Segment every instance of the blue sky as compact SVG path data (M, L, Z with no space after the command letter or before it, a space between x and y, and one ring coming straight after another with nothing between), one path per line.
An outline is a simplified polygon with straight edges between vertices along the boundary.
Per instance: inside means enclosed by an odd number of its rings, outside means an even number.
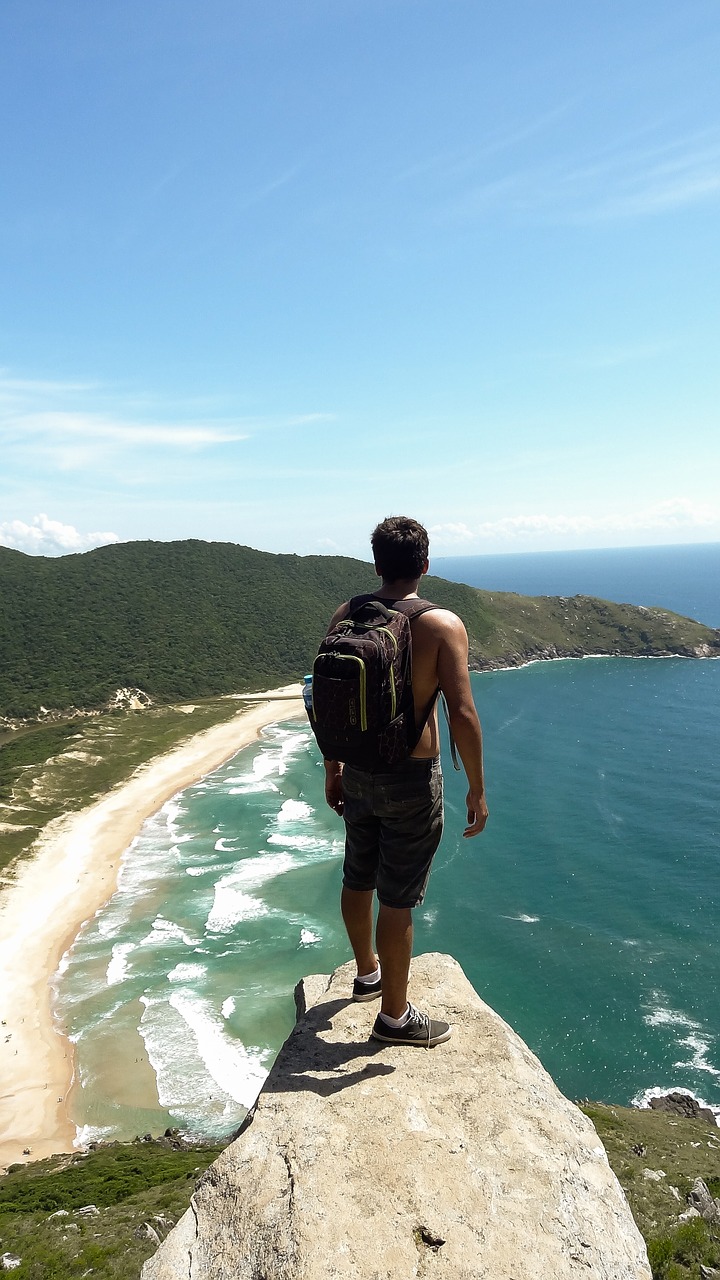
M268 550L366 555L368 531L387 513L411 513L429 526L438 555L720 540L720 75L720 7L716 1L434 0L83 0L5 0L0 11L0 543L50 555L116 539L195 537L239 542Z

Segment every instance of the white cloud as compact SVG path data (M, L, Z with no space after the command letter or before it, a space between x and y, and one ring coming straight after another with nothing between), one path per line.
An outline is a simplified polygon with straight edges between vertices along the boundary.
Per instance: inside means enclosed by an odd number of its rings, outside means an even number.
M435 549L439 547L461 546L467 551L471 545L481 547L487 542L512 543L540 541L549 535L558 538L597 535L632 534L665 530L669 532L720 529L720 506L696 503L681 497L668 500L636 511L599 516L538 514L510 516L472 526L462 522L438 524L430 527Z
M121 541L114 532L100 532L82 533L72 526L51 519L44 513L34 517L30 525L18 519L0 524L0 545L30 554L51 556L86 551L98 546Z
M42 379L24 379L11 377L6 369L0 369L0 399L8 399L16 397L30 398L39 397L72 395L90 392L96 389L97 384L89 382L64 382L56 380Z
M470 165L455 195L449 194L454 184L452 170L446 174L447 192L443 203L444 217L453 220L472 220L498 209L510 210L516 215L583 224L648 217L718 199L720 195L720 135L716 128L668 139L651 133L640 146L633 136L615 138L587 162L578 163L574 156L558 151L543 163L513 165L493 172L478 158L474 181Z
M143 445L156 445L173 448L196 448L210 445L232 443L248 438L246 434L203 425L157 424L133 423L93 414L57 411L22 415L11 424L18 430L51 437L56 441L69 436L130 446Z

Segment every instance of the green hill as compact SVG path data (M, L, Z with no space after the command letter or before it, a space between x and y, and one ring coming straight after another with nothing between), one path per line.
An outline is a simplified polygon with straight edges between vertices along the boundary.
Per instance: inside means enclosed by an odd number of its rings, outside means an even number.
M339 602L377 583L370 565L346 557L275 555L235 545L195 541L131 542L58 558L34 557L0 547L0 715L33 716L42 708L101 707L119 687L139 687L158 701L256 689L300 678L311 662L324 627ZM720 633L658 609L645 610L578 597L568 601L486 592L428 576L423 593L462 616L470 634L472 666L514 665L531 657L600 653L647 654L720 652Z

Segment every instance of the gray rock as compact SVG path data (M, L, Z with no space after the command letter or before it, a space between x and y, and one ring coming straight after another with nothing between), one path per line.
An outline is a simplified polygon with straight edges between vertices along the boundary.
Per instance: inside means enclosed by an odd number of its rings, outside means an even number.
M160 1236L155 1228L148 1222L144 1222L137 1227L134 1233L135 1239L146 1239L159 1246L161 1242Z
M702 1218L709 1224L720 1224L720 1200L713 1199L708 1188L702 1179L697 1178L688 1194L687 1199L689 1206L696 1209Z
M167 1217L161 1214L153 1215L152 1220L160 1229L166 1231L172 1228L175 1224L175 1220Z
M0 1269L4 1271L10 1271L19 1267L22 1262L21 1258L8 1252L4 1252L0 1257Z
M592 1124L559 1090L528 1047L477 995L454 960L445 955L425 955L412 962L411 999L454 1024L453 1039L432 1051L394 1047L368 1040L378 1005L349 1002L353 968L346 964L330 978L302 983L297 1006L305 1011L285 1044L240 1136L201 1177L190 1208L142 1270L143 1280L328 1280L404 1280L421 1276L440 1280L539 1280L652 1280L645 1247Z
M720 1277L720 1272L718 1269L700 1264L699 1268L701 1280L715 1280L716 1277Z
M93 1204L89 1204L89 1205L81 1207L74 1211L76 1216L89 1217L99 1216L100 1212L97 1206Z
M673 1091L666 1094L650 1098L649 1102L650 1108L693 1119L702 1119L716 1127L717 1121L715 1115L710 1108L702 1107L692 1095Z

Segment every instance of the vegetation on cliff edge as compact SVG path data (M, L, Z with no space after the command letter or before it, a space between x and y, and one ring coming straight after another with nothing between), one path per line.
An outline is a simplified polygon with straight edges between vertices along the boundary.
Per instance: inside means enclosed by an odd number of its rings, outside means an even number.
M166 1139L100 1146L84 1155L62 1156L19 1167L0 1179L0 1253L10 1252L23 1260L13 1273L17 1280L58 1280L90 1274L105 1280L138 1280L142 1263L158 1245L145 1229L148 1223L161 1239L188 1206L198 1176L219 1153L220 1146L181 1147ZM581 1107L595 1124L648 1248L655 1280L700 1280L700 1265L720 1266L720 1234L697 1218L682 1224L678 1217L686 1209L685 1198L695 1178L702 1177L714 1196L720 1196L720 1131L707 1123L656 1112L592 1102ZM99 1212L83 1216L78 1209L94 1204ZM646 1169L666 1175L655 1179L645 1177ZM67 1211L59 1217L50 1216L59 1209Z

